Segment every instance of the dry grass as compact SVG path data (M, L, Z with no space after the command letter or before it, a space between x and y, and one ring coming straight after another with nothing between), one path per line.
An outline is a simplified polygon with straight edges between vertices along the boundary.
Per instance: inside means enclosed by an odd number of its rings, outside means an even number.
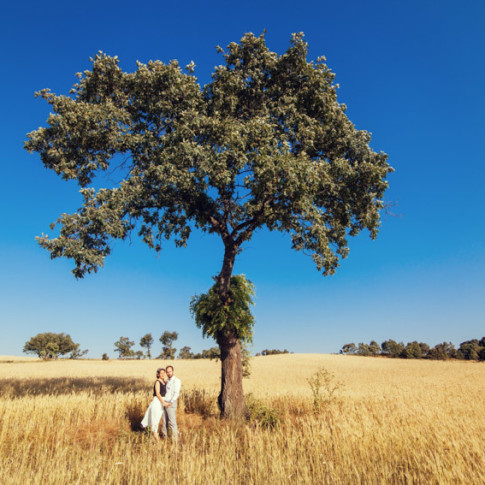
M0 363L0 483L154 484L163 482L204 484L315 483L344 484L357 483L485 484L485 364L469 362L410 361L324 355L283 355L255 358L252 362L252 377L245 381L245 390L264 408L271 410L279 417L279 426L266 428L256 422L237 425L221 422L211 414L210 396L216 397L219 379L219 363L207 361L175 361L175 370L183 383L187 405L200 414L185 412L183 405L179 407L180 446L165 443L157 447L143 432L134 431L149 401L154 373L161 361L80 361ZM322 366L334 374L342 384L342 388L320 414L314 415L311 391L307 379ZM204 407L196 407L196 393L190 389L204 390Z

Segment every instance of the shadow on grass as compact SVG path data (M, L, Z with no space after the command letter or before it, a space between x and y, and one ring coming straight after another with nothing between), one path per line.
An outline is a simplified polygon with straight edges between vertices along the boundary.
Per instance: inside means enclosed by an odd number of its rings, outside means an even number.
M125 416L129 423L131 431L138 432L142 432L146 430L141 426L141 422L144 416L147 406L143 401L138 400L134 400L128 404L125 409Z
M69 378L64 377L60 378L30 378L23 379L9 378L0 380L0 396L12 398L20 398L25 396L62 395L83 392L88 392L94 395L104 395L117 392L126 393L130 393L149 390L149 385L145 380L132 378L120 377L89 377L81 378L77 377Z

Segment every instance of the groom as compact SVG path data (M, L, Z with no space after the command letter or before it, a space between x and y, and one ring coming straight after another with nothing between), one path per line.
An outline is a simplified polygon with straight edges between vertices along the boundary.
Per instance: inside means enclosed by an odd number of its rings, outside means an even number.
M168 426L171 429L172 439L176 442L178 438L178 432L176 419L177 401L181 388L181 381L174 374L174 367L170 365L166 367L166 374L168 378L166 386L166 393L163 399L165 403L162 418L162 433L165 439L167 438Z

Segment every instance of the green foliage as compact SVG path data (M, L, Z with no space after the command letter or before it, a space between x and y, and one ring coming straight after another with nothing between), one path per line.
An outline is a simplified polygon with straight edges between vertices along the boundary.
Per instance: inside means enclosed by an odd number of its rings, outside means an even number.
M369 347L370 354L374 356L379 355L381 348L379 344L374 340L370 342Z
M485 344L481 349L479 353L479 360L481 361L485 361Z
M366 356L371 355L371 353L369 345L364 343L359 343L358 345L357 354L362 356Z
M313 398L313 408L314 414L319 414L325 406L330 405L335 399L336 392L342 387L342 383L338 382L333 374L323 367L322 367L307 379L310 386Z
M88 349L82 350L80 348L80 344L75 344L73 349L70 354L69 358L72 359L76 359L81 358L88 353Z
M342 349L342 353L349 354L353 354L355 353L359 355L368 356L370 355L375 356L380 354L381 348L379 344L375 341L371 341L370 344L359 343L357 349L354 344L346 344ZM345 347L345 352L344 350Z
M24 344L23 352L34 354L45 360L58 358L61 355L65 355L73 352L76 357L78 352L82 355L88 351L79 351L79 344L74 343L70 335L63 333L57 333L48 332L44 333L39 333Z
M405 348L403 343L401 342L398 343L391 339L388 340L383 342L381 346L383 355L386 355L394 358L398 358L402 356Z
M340 351L341 354L349 355L356 354L357 352L357 348L355 344L356 343L349 343L344 345Z
M153 343L153 338L151 333L146 333L140 340L140 346L146 348L147 348L147 355L148 359L151 359L151 355L150 350Z
M291 353L286 349L282 350L276 349L265 349L255 355L258 356L265 356L272 355L287 354Z
M171 360L175 359L175 355L177 349L173 347L173 342L178 339L178 333L174 331L174 332L165 331L159 339L163 346L162 351L158 358Z
M202 359L219 360L221 355L221 353L219 347L212 347L209 349L205 349L200 353L193 354L193 358L196 359Z
M187 346L185 346L181 349L180 349L178 357L180 359L192 359L194 358L194 354L191 351L191 347Z
M423 342L419 342L419 345L421 350L421 354L423 358L425 358L429 356L430 349L429 345Z
M429 354L431 359L438 360L447 360L451 358L456 358L457 354L456 350L454 346L451 342L444 342L438 345L431 349Z
M107 353L103 353L102 356L102 360L106 361L109 360L109 357Z
M130 341L128 337L122 337L114 344L115 348L114 351L119 353L119 359L124 359L131 358L135 356L135 352L131 349L134 344L134 341Z
M409 343L405 346L403 357L410 359L417 359L422 358L422 351L421 347L417 341L414 341Z
M211 337L217 340L221 336L231 331L242 342L251 342L253 333L254 318L251 313L250 306L253 305L254 285L243 275L236 275L231 277L227 305L223 302L220 296L218 281L213 285L208 293L194 296L191 301L190 306L190 310L195 320L197 327L202 329L204 337Z
M282 420L281 415L278 411L265 405L262 401L257 399L251 394L250 394L245 397L249 413L249 420L264 428L269 429L276 429L280 425Z
M211 347L210 349L202 351L202 358L207 358L211 360L220 360L221 356L220 348L216 347Z
M110 253L112 240L128 238L135 229L148 246L159 252L163 240L173 238L177 246L185 246L194 227L220 236L226 248L231 247L237 252L256 230L263 228L290 233L293 248L311 254L318 270L331 275L349 252L347 238L367 228L373 238L377 235L387 176L391 171L385 153L376 153L370 147L370 134L356 129L346 114L346 106L338 102L334 75L321 57L315 62L307 60L308 46L302 34L293 34L288 50L282 56L268 50L264 36L257 37L249 33L223 51L224 63L216 68L208 85L201 87L191 67L184 73L177 61L138 63L135 73L122 72L118 59L100 52L92 60L92 68L81 73L69 96L56 95L46 89L36 93L50 104L52 113L47 120L47 125L29 133L24 147L31 152L38 152L45 166L67 180L75 179L81 187L82 206L75 214L63 214L57 221L61 229L57 237L41 236L38 243L50 252L52 258L63 257L74 259L74 275L79 278L98 269ZM99 173L116 170L120 173L119 184L111 188L87 188Z
M414 341L407 343L406 347L402 342L398 343L391 339L387 340L382 343L382 348L373 340L369 345L360 342L358 348L353 343L345 344L340 351L340 353L350 355L354 354L363 355L379 355L400 358L414 359L425 358L439 360L445 360L453 358L469 360L485 360L485 336L480 341L477 339L462 342L457 351L451 342L444 342L432 348L426 343Z
M79 74L69 96L58 96L46 89L36 94L48 102L52 112L46 126L29 133L24 147L30 152L38 152L44 165L65 179L78 181L83 201L77 212L58 217L59 233L54 238L43 234L37 241L53 258L64 257L74 260L73 273L77 279L101 268L114 240L126 240L134 230L149 247L160 252L163 241L172 239L178 247L186 245L193 228L217 235L224 245L224 263L218 279L221 283L220 298L215 290L192 300L191 308L205 336L214 336L224 350L235 337L242 342L251 342L253 319L249 311L253 286L244 278L234 284L231 277L235 259L256 231L264 228L289 233L293 249L310 254L319 272L330 276L348 254L348 237L367 229L373 239L378 235L387 175L392 171L385 154L370 149L370 133L357 130L346 114L346 106L338 102L334 75L321 58L308 61L308 46L302 33L292 35L287 51L280 56L267 48L264 35L257 37L248 32L238 43L232 42L223 53L224 63L216 68L209 83L201 88L190 64L185 74L177 61L138 63L135 73L122 72L118 59L100 52L92 60L92 69ZM119 183L109 188L91 188L96 177L108 171L117 171Z
M479 360L479 356L481 349L480 344L477 338L472 340L466 341L460 344L460 346L457 352L457 357L468 360Z

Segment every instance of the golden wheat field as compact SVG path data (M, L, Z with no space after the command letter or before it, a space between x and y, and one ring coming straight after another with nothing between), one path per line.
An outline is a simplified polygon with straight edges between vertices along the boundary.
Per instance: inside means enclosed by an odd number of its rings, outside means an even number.
M162 361L96 361L92 360L44 362L28 360L0 359L0 484L155 484L167 482L175 484L211 484L314 483L343 484L366 483L485 484L485 364L472 362L411 361L349 356L300 354L258 357L251 360L251 377L243 381L254 419L246 423L221 422L216 415L215 401L219 384L219 363L205 360L174 362L176 375L183 381L183 393L178 411L180 438L178 445L166 441L158 445L137 427L150 400L155 371ZM323 367L335 377L320 386L320 408L315 407L311 388L307 380Z

